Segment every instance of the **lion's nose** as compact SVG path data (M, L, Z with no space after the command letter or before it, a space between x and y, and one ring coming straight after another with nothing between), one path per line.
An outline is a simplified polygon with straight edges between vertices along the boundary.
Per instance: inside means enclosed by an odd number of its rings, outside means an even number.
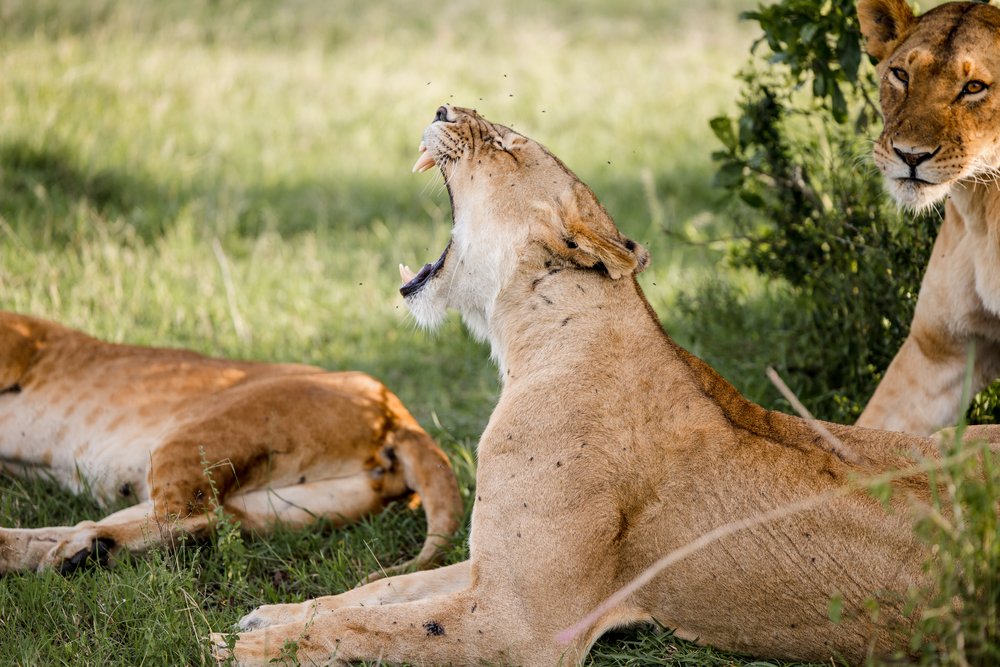
M440 121L444 122L448 122L448 110L446 106L442 106L437 109L435 116L435 122Z
M894 146L893 150L901 160L911 168L915 167L932 158L939 152L940 146L932 151L918 152L905 152Z

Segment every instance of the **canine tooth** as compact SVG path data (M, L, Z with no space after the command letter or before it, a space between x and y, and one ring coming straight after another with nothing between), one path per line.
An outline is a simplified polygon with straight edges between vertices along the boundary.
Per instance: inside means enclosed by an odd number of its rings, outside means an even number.
M404 284L408 283L415 278L416 274L406 265L399 263L399 270L400 276Z
M435 162L428 152L424 151L420 156L412 168L412 172L417 173L421 173L434 166Z

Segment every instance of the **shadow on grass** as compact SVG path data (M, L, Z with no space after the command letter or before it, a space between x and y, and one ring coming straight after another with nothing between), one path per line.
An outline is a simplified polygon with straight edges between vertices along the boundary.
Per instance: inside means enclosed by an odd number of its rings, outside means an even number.
M243 188L240 183L217 184L211 176L197 183L168 183L135 171L89 168L68 149L57 145L36 146L22 140L0 144L0 216L24 244L38 249L62 247L93 235L95 226L103 225L116 235L130 227L130 234L149 242L165 234L181 212L196 217L199 227L217 235L235 234L242 237L255 237L267 230L288 237L325 228L361 228L375 220L412 219L419 210L419 186L410 181L402 185L363 178L304 181Z
M39 249L65 246L102 231L118 238L133 237L149 242L165 234L181 215L195 218L196 227L213 236L254 238L267 231L289 238L303 233L365 229L374 221L422 223L430 218L451 221L448 201L439 177L416 179L404 171L388 178L363 172L269 182L257 183L212 173L188 179L166 174L159 176L125 164L101 169L87 164L68 147L51 143L39 146L22 139L0 143L0 216L26 246ZM666 246L658 228L694 217L717 198L710 184L711 174L697 170L676 170L652 174L652 191L632 172L626 175L601 165L590 165L586 179L624 231L646 245Z
M92 170L81 165L68 150L58 146L38 147L25 142L0 143L0 214L22 240L41 247L64 245L87 233L88 216L80 213L92 213L102 218L128 217L142 237L151 238L162 231L158 221L165 219L165 215L137 215L152 203L161 207L166 198L151 181L136 175L108 169ZM147 224L135 224L144 218Z

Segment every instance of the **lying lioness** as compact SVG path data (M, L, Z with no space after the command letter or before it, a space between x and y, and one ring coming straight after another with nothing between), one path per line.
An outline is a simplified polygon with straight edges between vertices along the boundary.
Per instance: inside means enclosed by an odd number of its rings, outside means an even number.
M666 553L728 522L752 517L844 485L849 479L913 465L909 453L934 457L937 445L928 439L827 423L852 456L838 457L802 419L766 410L748 401L704 363L680 348L666 335L633 276L649 262L645 248L622 236L590 190L541 145L470 110L445 106L423 135L425 151L414 169L439 165L453 201L452 241L438 260L415 275L404 267L403 295L419 322L432 326L451 307L459 310L473 333L489 341L504 383L499 402L479 443L477 484L468 562L388 579L352 591L299 604L263 606L242 619L236 644L227 650L223 634L212 637L218 653L245 665L262 665L293 650L303 663L365 661L427 665L579 665L598 636L615 626L656 620L685 637L730 650L791 659L824 660L836 655L857 663L870 651L887 652L911 624L902 593L924 583L921 566L929 553L911 531L909 496L928 499L927 479L910 477L896 483L890 511L863 491L847 491L811 509L731 534L674 565L566 645L555 636ZM831 623L827 610L834 595L844 601L840 624ZM877 624L863 604L871 596L882 602Z
M91 558L106 563L120 548L138 552L182 534L199 534L210 528L216 514L209 511L218 503L246 529L265 532L276 522L303 526L325 516L338 525L380 510L388 500L416 491L425 507L429 533L418 557L400 567L428 565L456 526L462 508L456 481L445 456L392 392L371 377L358 372L332 373L304 365L276 365L209 358L189 351L108 344L52 322L0 311L0 470L15 474L47 474L72 491L90 491L103 505L123 498L138 503L95 522L86 521L75 526L32 529L0 528L0 573L53 567L65 572Z

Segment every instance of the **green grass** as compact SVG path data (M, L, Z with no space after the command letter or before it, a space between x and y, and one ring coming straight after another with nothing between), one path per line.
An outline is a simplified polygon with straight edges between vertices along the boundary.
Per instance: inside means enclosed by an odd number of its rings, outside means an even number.
M782 289L720 266L722 246L681 243L676 237L710 239L729 231L712 179L710 117L732 108L738 83L733 79L753 35L735 19L749 0L602 2L438 2L423 9L402 0L361 3L234 1L199 2L12 0L0 4L0 308L49 317L112 341L188 347L212 354L370 371L394 389L455 461L467 499L474 482L474 447L498 393L497 379L486 349L470 340L454 317L433 337L414 328L398 294L397 262L417 266L435 257L448 238L449 206L438 176L409 174L421 133L442 101L470 106L545 143L592 186L624 231L650 248L654 262L641 281L669 330L757 400L776 401L762 370L794 342L774 326L771 312L788 304ZM416 553L424 529L421 518L399 507L348 530L282 531L269 539L192 545L65 578L50 573L0 578L0 664L205 664L209 659L203 639L260 603L296 600L346 589L375 567ZM96 507L45 482L0 479L0 525L37 526L96 518ZM595 647L593 664L730 665L748 661L676 641L668 633L640 630L609 637ZM716 294L714 307L701 311L691 295ZM457 537L451 559L464 557L464 536ZM233 292L227 295L225 271L232 273Z

